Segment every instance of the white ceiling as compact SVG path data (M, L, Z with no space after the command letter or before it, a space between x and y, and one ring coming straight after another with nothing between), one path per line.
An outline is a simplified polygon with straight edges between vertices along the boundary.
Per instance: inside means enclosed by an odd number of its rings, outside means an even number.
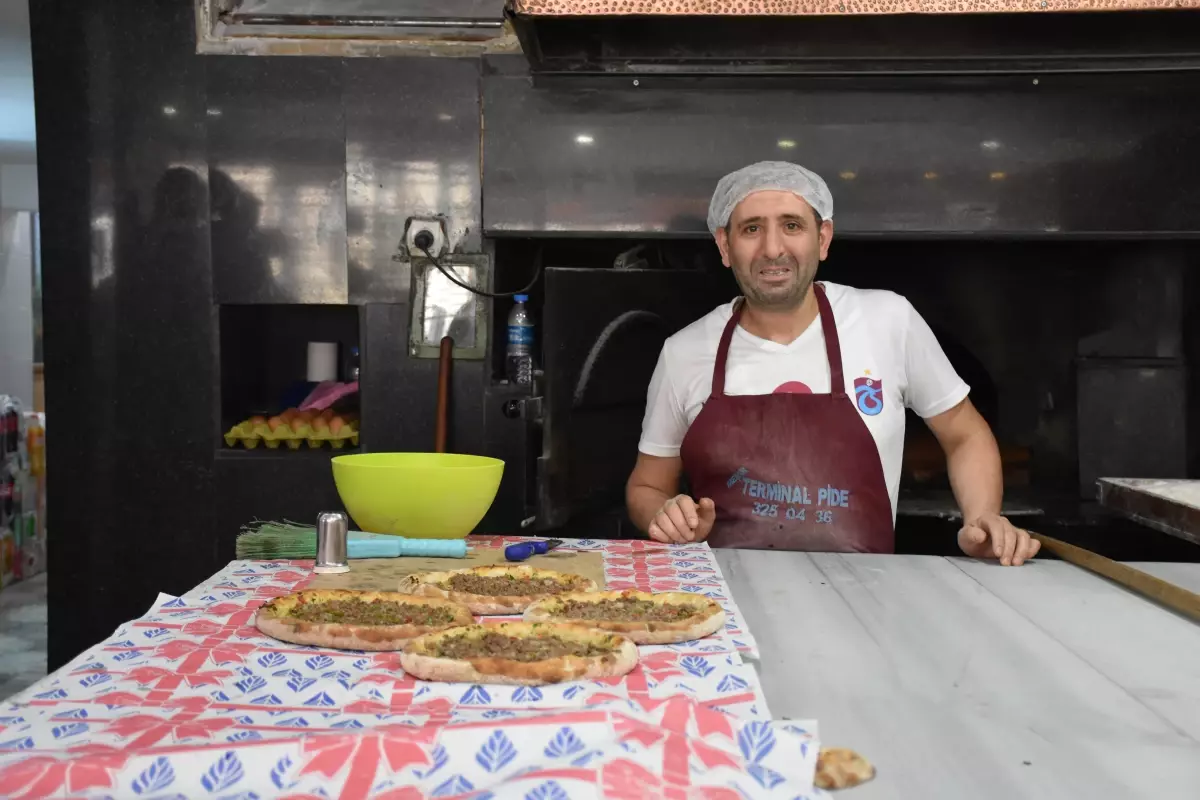
M0 0L0 161L8 163L33 163L35 159L34 101L29 24L28 0Z

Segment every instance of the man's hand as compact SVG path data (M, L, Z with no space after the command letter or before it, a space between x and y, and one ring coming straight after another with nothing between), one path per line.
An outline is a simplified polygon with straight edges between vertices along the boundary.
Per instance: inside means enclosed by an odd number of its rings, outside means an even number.
M689 496L681 494L666 501L652 519L648 531L649 536L654 540L667 543L678 543L697 542L705 540L711 531L715 520L715 504L710 498L703 498L697 503Z
M997 514L986 514L968 522L958 533L958 543L963 552L969 556L980 559L997 558L1003 566L1018 566L1034 556L1040 550L1040 542L1032 538L1027 531L1016 527L1006 518Z

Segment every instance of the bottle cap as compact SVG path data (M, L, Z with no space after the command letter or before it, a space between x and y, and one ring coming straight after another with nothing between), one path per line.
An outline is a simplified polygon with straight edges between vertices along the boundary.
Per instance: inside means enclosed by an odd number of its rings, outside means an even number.
M518 294L513 297L516 302L523 303L528 301L528 295L524 294Z

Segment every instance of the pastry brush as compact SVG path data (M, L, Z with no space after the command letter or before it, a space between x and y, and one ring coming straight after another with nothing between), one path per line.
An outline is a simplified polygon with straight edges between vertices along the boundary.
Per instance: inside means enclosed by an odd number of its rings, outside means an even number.
M316 528L288 521L280 522L257 522L244 526L236 541L236 558L246 560L309 559L316 558ZM398 557L403 556L465 558L469 551L465 539L419 539L350 530L347 541L347 557L353 559Z

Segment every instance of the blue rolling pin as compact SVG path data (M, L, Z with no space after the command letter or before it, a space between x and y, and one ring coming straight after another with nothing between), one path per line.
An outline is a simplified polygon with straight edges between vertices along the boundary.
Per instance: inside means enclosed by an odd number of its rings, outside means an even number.
M504 552L507 561L524 561L536 554L545 554L562 544L562 540L552 539L548 540L537 540L512 544L505 547Z
M465 558L469 550L465 539L417 539L355 531L349 531L347 537L347 557L351 559L368 558L384 558L406 556L431 557Z

